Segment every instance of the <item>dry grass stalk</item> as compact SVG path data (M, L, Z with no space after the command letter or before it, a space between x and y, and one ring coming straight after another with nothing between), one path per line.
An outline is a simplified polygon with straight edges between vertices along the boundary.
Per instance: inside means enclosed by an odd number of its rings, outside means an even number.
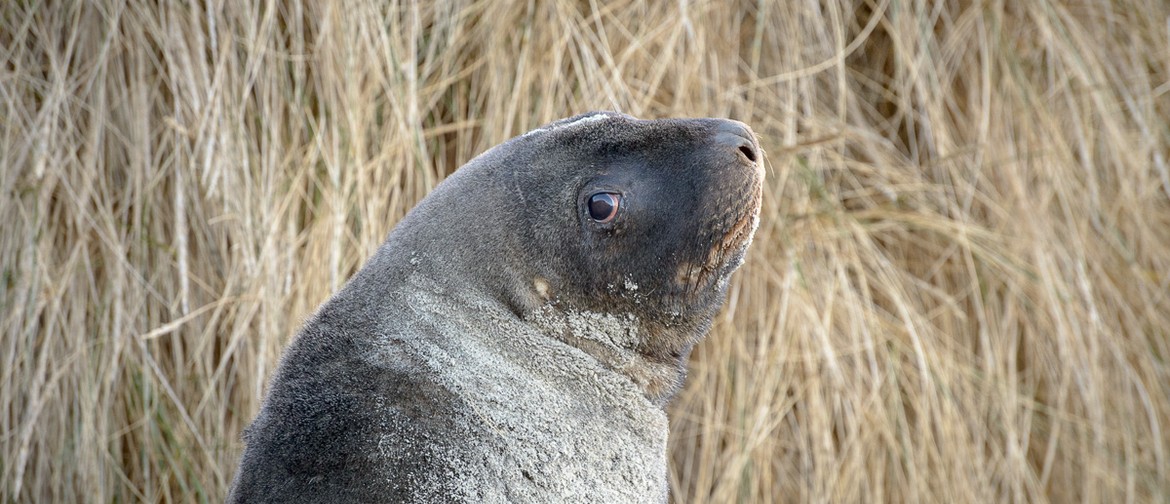
M818 2L431 2L210 2L150 4L107 0L95 2L7 2L0 9L0 361L0 492L6 502L216 501L222 498L241 447L238 440L283 346L305 316L374 251L394 222L446 174L494 143L551 119L588 109L613 108L644 116L729 116L750 122L761 134L772 164L763 225L715 332L696 353L688 386L673 408L674 495L679 502L1163 502L1170 499L1170 78L1170 7L1161 1L1064 2L825 0Z

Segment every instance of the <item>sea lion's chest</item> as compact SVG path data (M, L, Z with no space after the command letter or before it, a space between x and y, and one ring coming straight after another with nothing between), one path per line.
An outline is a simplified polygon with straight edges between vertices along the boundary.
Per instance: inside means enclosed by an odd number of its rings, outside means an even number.
M547 337L530 325L505 313L481 307L453 306L442 298L421 294L412 299L416 325L393 337L394 352L381 357L401 360L405 351L422 376L447 395L442 414L449 415L446 439L434 439L443 433L403 432L399 423L388 423L397 436L414 436L399 440L429 454L444 474L434 480L448 493L467 493L466 498L484 502L665 502L667 423L665 412L648 401L630 380L601 366L589 355Z

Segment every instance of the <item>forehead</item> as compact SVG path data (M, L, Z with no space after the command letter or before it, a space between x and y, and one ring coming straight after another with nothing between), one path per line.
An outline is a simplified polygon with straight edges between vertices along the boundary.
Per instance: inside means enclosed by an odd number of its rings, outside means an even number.
M522 135L526 137L538 134L544 134L556 131L561 132L591 124L615 119L626 118L626 117L616 113L610 112L592 112L560 120L530 131Z

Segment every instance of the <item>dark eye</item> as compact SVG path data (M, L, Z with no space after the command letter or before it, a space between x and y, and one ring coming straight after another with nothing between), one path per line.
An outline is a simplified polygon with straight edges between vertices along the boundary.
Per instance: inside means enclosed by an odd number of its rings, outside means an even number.
M588 210L590 218L600 223L605 223L611 221L616 215L619 207L620 195L615 193L603 192L592 195L589 199L588 204Z

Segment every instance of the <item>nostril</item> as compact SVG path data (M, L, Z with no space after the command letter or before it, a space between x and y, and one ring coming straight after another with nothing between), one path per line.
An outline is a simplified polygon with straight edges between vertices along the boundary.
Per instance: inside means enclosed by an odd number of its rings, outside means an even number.
M750 163L758 163L762 159L761 152L755 139L755 135L747 125L736 120L713 120L714 136L713 140L723 148L734 149Z
M739 146L739 151L744 154L747 159L752 162L756 162L757 158L755 150L753 146L749 144L744 144Z

